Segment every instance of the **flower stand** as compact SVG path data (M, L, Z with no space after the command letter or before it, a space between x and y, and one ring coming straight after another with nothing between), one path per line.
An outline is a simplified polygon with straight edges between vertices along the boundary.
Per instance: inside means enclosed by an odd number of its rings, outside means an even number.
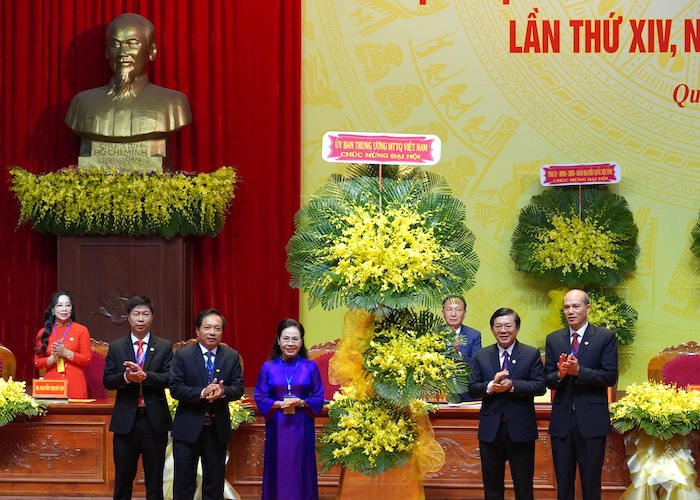
M355 500L361 498L376 498L384 500L423 500L425 497L422 478L416 460L410 460L404 466L391 469L384 473L372 477L346 468L342 468L336 500Z

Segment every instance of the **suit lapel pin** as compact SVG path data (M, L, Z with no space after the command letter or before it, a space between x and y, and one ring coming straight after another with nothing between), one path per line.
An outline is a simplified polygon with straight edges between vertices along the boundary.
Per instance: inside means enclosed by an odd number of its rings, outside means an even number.
M218 373L222 370L219 369L214 370Z
M152 352L155 350L154 347L151 347L150 350Z
M515 365L517 362L517 360L515 359L511 359L511 363Z
M70 337L69 340L72 341L75 339L72 337Z
M585 346L588 346L589 344L588 340L587 342L586 340L584 343Z

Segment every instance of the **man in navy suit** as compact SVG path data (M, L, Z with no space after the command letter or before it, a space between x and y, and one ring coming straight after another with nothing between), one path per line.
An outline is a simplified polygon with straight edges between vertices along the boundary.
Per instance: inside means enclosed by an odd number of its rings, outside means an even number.
M545 380L544 369L538 349L516 341L521 321L519 315L511 308L500 308L490 317L490 326L497 343L480 349L473 360L469 391L472 397L482 397L478 434L485 499L494 500L504 498L505 462L509 462L516 498L520 500L533 499L533 483L535 456L535 442L538 437L534 400L534 396L545 394Z
M114 499L131 499L139 454L143 462L147 500L163 500L163 470L169 429L172 423L164 391L169 382L172 353L171 342L151 334L150 329L153 320L154 306L146 296L134 296L127 304L128 319L131 330L130 335L111 342L105 363L103 386L109 390L116 390L116 397L109 429L114 433L113 444L115 471Z
M568 327L549 334L546 339L546 357L545 370L547 387L556 391L553 399L549 431L551 437L553 458L557 483L557 499L562 500L574 500L576 465L578 464L581 479L583 500L601 499L601 477L605 451L606 436L611 429L606 388L615 385L618 377L618 348L615 334L610 330L590 325L587 318L590 308L589 295L582 290L572 289L564 296L563 311Z
M461 354L463 360L471 366L476 352L482 347L481 334L479 331L463 324L466 313L467 307L465 299L458 295L449 295L443 301L442 314L448 326L455 331L455 347ZM468 401L472 400L468 393L461 394L462 401Z
M222 334L227 321L217 309L207 309L198 314L195 322L198 342L176 351L171 370L170 390L173 397L179 401L172 429L174 464L174 500L192 500L196 487L196 474L198 462L201 457L203 471L202 500L219 500L223 498L227 444L231 438L231 427L228 402L238 400L244 392L241 360L237 351L221 344Z

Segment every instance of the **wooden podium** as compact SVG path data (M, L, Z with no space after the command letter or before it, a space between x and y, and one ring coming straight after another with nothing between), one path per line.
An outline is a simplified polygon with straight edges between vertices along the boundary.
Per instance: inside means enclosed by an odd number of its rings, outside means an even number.
M175 342L194 336L193 311L193 299L192 242L185 238L178 237L167 240L157 237L139 238L116 236L58 236L57 277L58 288L65 289L72 293L76 320L87 327L92 338L108 341L124 336L129 332L126 304L133 295L145 295L153 301L155 309L152 332L156 335Z

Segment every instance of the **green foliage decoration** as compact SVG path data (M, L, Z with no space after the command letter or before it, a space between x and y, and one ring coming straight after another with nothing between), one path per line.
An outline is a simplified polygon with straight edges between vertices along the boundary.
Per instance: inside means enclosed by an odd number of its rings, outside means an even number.
M700 219L695 224L691 232L691 253L696 257L700 259ZM696 266L696 268L700 269L700 266Z
M521 210L518 225L512 237L511 257L515 264L516 269L538 279L547 279L569 286L615 286L630 276L635 269L639 248L637 243L638 229L625 199L621 196L610 192L606 186L588 186L580 192L577 186L551 188L539 195L533 196L530 204Z
M323 472L335 465L346 467L369 476L376 476L396 467L402 466L411 458L418 435L417 424L408 407L400 407L380 398L372 398L362 401L343 395L337 395L328 407L329 419L325 425L319 438L319 461Z
M295 216L296 230L287 246L288 258L287 267L292 277L291 285L308 292L311 306L320 305L327 310L344 305L351 309L364 309L381 315L383 311L422 305L428 307L438 306L446 294L465 292L473 286L479 262L473 250L474 234L465 226L465 208L462 202L452 196L444 178L412 166L384 166L379 179L379 167L370 165L351 165L346 175L333 175L329 180Z
M455 334L445 323L442 317L437 316L428 311L415 312L409 309L396 310L374 324L375 334L363 355L365 368L372 376L374 390L382 397L399 406L408 405L413 399L436 400L442 394L448 395L448 399L456 399L468 389L469 366L463 361L459 352L454 348Z
M0 377L0 427L12 422L16 417L25 416L29 417L45 414L47 406L44 402L35 399L26 393L26 383L23 381L14 381L11 376L7 381Z
M181 172L124 173L90 169L69 168L41 175L36 175L15 166L12 170L11 187L20 205L19 224L30 223L38 232L59 235L99 235L160 236L167 239L177 236L216 236L222 229L234 196L236 173L232 167L223 167L213 172L200 174Z

